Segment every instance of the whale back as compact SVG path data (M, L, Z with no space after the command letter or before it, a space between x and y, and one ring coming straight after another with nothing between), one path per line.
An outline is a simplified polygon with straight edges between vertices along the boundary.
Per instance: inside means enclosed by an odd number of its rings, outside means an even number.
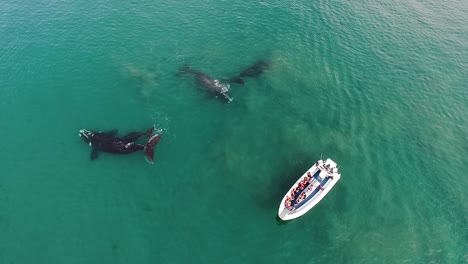
M242 77L257 77L270 67L271 63L271 61L265 61L261 60L263 61L258 61L253 65L241 72L239 76Z

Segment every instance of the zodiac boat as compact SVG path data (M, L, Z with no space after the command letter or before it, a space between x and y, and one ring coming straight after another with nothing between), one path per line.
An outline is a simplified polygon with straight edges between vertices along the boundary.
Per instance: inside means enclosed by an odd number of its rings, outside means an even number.
M332 159L328 159L324 162L321 158L298 179L295 183L289 190L283 198L279 207L278 214L279 218L283 220L291 220L300 217L310 210L323 199L339 180L341 176L338 172L337 164Z

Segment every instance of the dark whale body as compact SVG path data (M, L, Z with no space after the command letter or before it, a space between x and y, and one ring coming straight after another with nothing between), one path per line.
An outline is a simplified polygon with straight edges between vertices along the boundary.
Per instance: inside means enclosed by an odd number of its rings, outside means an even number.
M135 152L143 149L148 159L152 164L154 155L153 150L154 146L158 143L162 135L158 134L151 137L154 128L150 128L147 132L134 132L127 135L122 138L117 137L117 131L115 130L106 133L104 132L94 132L83 129L79 131L79 136L92 147L91 160L98 158L99 151L117 154L127 154ZM137 139L145 135L150 139L143 145L135 142Z
M250 77L257 77L261 75L265 70L269 69L272 63L271 61L267 60L259 60L254 64L244 70L238 75L231 78L230 77L230 81L244 85L244 80L241 78Z
M210 93L217 96L221 99L229 102L233 100L231 96L228 93L229 88L225 85L219 82L219 80L213 78L202 72L193 69L187 65L183 65L185 66L179 70L179 74L192 74L197 82L199 86L200 86L205 90Z
M258 61L253 65L249 67L243 71L238 75L241 77L256 77L260 75L271 66L271 61L267 61L261 60L262 61Z

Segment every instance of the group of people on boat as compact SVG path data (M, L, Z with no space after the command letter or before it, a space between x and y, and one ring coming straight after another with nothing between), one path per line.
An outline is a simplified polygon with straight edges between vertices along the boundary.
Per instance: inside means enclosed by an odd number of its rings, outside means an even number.
M293 210L294 208L294 204L298 204L302 202L306 197L307 196L306 192L302 192L310 183L312 179L312 174L311 176L310 170L305 177L299 182L298 186L293 188L291 192L291 196L287 196L285 201L285 205L288 209ZM312 190L313 186L314 185L310 185L307 190ZM295 200L295 198L300 192L301 194Z
M284 198L283 204L280 204L278 215L282 220L290 220L302 216L319 202L321 201L331 188L335 185L336 181L340 179L341 174L338 174L338 166L333 160L328 159L324 162L321 158L296 182Z
M306 192L302 192L304 193L301 193L299 197L297 198L296 203L297 204L301 203L306 197L306 195L307 197Z
M289 210L293 210L295 209L295 205L300 204L307 196L307 192L303 192L303 190L307 187L308 191L312 191L315 185L311 184L310 184L313 179L313 178L310 171L308 171L306 176L299 182L297 187L294 187L291 191L291 195L286 197L285 203L285 207L289 209ZM325 169L330 171L331 172L335 172L334 168L330 168L330 165L326 166L325 165ZM324 188L321 184L317 187L321 190L325 189ZM331 179L333 179L333 175L328 175L327 177ZM296 196L300 193L298 197ZM318 165L317 162L316 165Z

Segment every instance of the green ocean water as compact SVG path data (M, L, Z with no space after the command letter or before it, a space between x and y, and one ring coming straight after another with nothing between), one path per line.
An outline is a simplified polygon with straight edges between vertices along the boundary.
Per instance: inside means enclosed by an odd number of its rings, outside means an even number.
M361 1L90 1L6 1L0 1L0 165L0 263L297 263L468 263L468 2L459 0ZM288 187L322 155L338 162L343 177L323 201L302 218L284 224L276 221L277 208ZM103 130L119 129L122 135L132 131L143 131L154 125L162 130L163 138L155 149L155 164L147 164L142 152L126 155L101 154L97 161L90 161L90 149L78 136L78 129ZM229 87L234 100L229 105L207 95L188 77L176 74L185 63L220 80L234 75L259 60L273 60L271 68L259 77L246 79L245 86L233 84Z

